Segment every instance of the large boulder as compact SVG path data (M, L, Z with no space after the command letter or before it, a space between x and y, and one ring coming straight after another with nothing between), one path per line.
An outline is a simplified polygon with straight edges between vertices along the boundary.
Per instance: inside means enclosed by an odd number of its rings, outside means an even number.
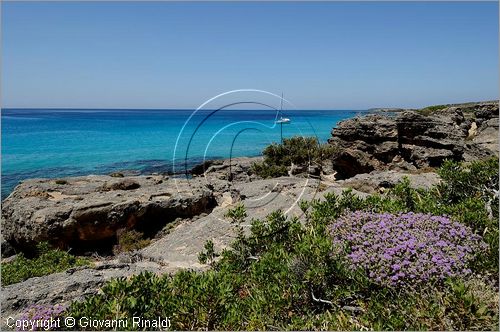
M337 172L338 178L348 178L361 173L368 173L373 171L395 169L412 170L440 166L445 159L458 160L474 160L486 158L493 155L498 155L498 102L467 105L467 110L454 106L427 115L423 112L410 111L400 112L396 115L387 114L383 115L375 114L355 118L340 122L337 127L333 129L329 143L336 147L339 152L335 154L332 160L333 167Z
M136 229L151 237L169 222L179 218L188 218L203 213L210 212L216 204L212 191L197 179L187 180L166 181L160 176L139 176L120 178L105 176L84 176L57 180L49 179L36 179L23 181L2 204L2 235L7 242L19 249L29 252L39 241L47 241L54 246L62 248L72 248L78 251L93 251L112 247L116 239L116 233L120 228Z

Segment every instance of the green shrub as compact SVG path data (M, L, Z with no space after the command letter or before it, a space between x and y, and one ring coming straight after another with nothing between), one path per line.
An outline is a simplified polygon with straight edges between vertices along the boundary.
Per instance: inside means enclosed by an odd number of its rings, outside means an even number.
M212 265L215 261L215 259L219 256L215 251L214 245L213 241L209 240L205 243L203 251L199 253L198 258L200 263L204 264L208 264Z
M256 162L252 164L252 171L256 174L263 178L274 178L288 175L288 171L286 166L282 165L272 165L268 164L264 161L262 162Z
M253 164L252 169L254 173L264 178L276 177L288 175L287 168L293 164L300 167L306 167L310 165L314 165L321 166L322 162L332 157L335 152L334 147L328 144L319 144L318 140L314 137L305 137L295 136L291 138L284 138L282 144L278 144L274 143L268 146L263 150L264 160L263 162Z
M467 198L479 197L486 201L496 199L498 202L498 195L494 195L498 189L499 182L498 173L499 165L498 158L494 157L483 161L476 161L469 164L459 163L452 161L445 161L442 166L438 171L443 181L438 187L443 199L449 203L456 203Z
M224 216L225 217L231 219L232 224L233 223L239 223L243 222L247 215L245 207L242 203L238 203L234 208L228 210Z
M4 286L20 282L33 277L37 277L64 271L72 267L88 265L90 264L90 260L86 258L76 257L58 249L51 249L47 243L41 243L37 245L37 257L32 259L26 258L21 252L13 261L6 263L2 263L1 268L1 276L2 286Z
M333 154L333 148L331 145L327 144L320 145L316 137L305 137L295 136L293 137L283 139L283 144L271 144L264 149L263 154L267 163L277 165L283 165L288 166L293 163L299 165L306 165L316 163L321 163L324 158L331 157Z
M122 229L118 230L116 235L117 237L118 244L114 246L113 251L116 254L123 252L127 252L144 248L150 244L150 239L144 239L143 233L137 231L132 229Z
M476 161L469 164L461 164L450 161L445 162L438 172L443 181L436 189L438 193L438 201L442 206L441 208L461 222L473 228L478 234L482 235L490 247L489 255L482 258L482 265L490 265L491 269L498 275L499 237L499 158L494 157L484 161Z

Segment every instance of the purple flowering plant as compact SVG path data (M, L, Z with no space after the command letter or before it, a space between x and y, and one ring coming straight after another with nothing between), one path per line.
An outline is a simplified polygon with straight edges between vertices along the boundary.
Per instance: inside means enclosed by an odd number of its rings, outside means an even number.
M346 250L348 263L354 269L360 268L366 271L370 278L377 283L391 286L414 285L419 283L443 280L449 277L462 277L470 274L469 265L478 253L487 248L481 237L473 233L469 227L451 220L446 216L434 216L430 214L415 213L411 212L396 214L357 211L344 214L329 226L335 248Z
M36 305L31 305L26 308L23 313L19 320L24 321L29 321L34 323L29 325L28 330L36 331L39 330L60 330L62 326L53 324L49 324L50 320L54 320L63 315L67 308L62 305L38 304L34 304ZM24 330L23 328L18 330ZM38 320L38 324L36 323Z

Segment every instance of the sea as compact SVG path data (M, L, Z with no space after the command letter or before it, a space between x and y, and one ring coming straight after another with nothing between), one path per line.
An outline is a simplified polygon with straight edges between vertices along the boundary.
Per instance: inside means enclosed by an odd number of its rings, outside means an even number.
M222 110L195 110L105 109L1 109L1 198L6 198L20 181L30 178L55 178L93 174L108 174L121 171L133 174L145 174L160 173L181 174L194 165L208 159L250 156L259 156L267 145L280 142L282 138L297 136L316 136L321 144L327 141L338 122L366 112L362 110L303 110L283 111L226 109ZM280 118L290 119L288 123L278 124Z

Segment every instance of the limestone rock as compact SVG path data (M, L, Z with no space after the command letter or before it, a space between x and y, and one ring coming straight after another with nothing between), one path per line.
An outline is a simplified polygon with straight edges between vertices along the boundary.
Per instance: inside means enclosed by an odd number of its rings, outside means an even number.
M354 118L340 122L337 127L333 129L329 143L336 147L339 151L332 159L332 166L337 172L338 178L348 178L363 173L367 173L377 170L399 169L408 170L440 166L445 159L460 160L475 160L498 154L498 103L491 102L468 105L465 114L460 107L455 106L427 115L413 111L400 112L396 116L375 114ZM475 133L472 139L470 133ZM474 122L471 116L476 118Z
M15 247L30 251L39 241L47 241L56 247L92 251L99 247L112 245L118 228L135 228L151 236L167 223L179 217L188 218L211 210L216 204L212 191L199 180L158 181L158 176L137 176L117 179L109 176L87 176L71 178L56 182L49 179L38 179L28 180L17 186L14 191L2 204L2 234L6 241Z

